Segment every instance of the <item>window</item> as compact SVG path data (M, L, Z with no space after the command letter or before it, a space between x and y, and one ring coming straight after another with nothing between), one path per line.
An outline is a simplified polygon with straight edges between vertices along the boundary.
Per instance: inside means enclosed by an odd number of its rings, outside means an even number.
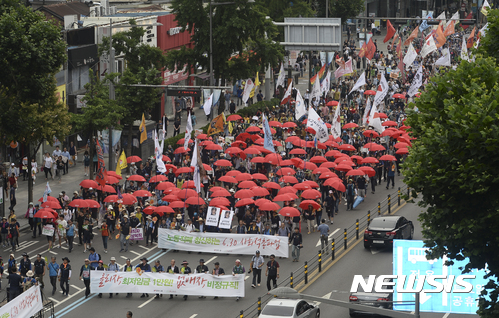
M290 317L293 315L294 307L280 306L276 306L268 305L263 309L262 313L263 315L276 316L286 317Z

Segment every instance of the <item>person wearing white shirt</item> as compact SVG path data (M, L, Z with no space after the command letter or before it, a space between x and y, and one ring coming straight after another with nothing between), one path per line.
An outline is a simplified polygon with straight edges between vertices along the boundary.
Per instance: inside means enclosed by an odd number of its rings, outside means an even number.
M65 206L63 212L62 211L64 218L64 220L67 222L72 219L73 212L70 210L69 210L68 206Z
M52 156L54 157L58 157L62 155L62 151L60 150L59 146L56 146L56 149L53 151Z
M45 154L44 161L44 169L46 180L48 179L48 174L49 172L53 180L52 167L54 163L53 159L50 156L48 152Z

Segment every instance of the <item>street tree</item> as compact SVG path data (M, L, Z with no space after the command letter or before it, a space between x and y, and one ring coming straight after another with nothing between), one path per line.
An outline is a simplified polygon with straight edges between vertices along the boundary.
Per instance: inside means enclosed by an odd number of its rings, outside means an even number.
M47 142L52 145L55 139L63 140L70 130L70 118L66 106L57 100L55 75L63 64L65 60L65 44L62 39L60 30L52 21L46 21L45 17L39 12L35 12L15 0L1 0L0 5L0 51L2 55L0 62L0 125L0 135L4 137L6 142L17 141L25 145L27 149L28 163L35 156L43 142ZM28 191L28 201L33 201L33 185L31 175L29 172Z
M165 62L165 56L160 48L150 46L141 42L146 33L144 28L139 26L133 27L126 31L114 34L112 38L116 56L123 56L127 66L123 74L109 74L108 78L114 81L115 85L116 99L119 104L124 107L121 121L122 125L128 129L128 133L126 153L130 156L132 153L132 142L133 124L135 120L140 120L142 113L149 113L159 101L161 89L153 87L145 87L129 86L134 84L159 85L162 83L161 72L164 68ZM109 38L104 38L99 49L101 53L108 53L109 47ZM132 25L137 25L133 19L128 22Z
M89 132L91 136L90 139L90 158L93 158L95 150L95 143L94 138L97 138L97 131L101 131L111 126L118 128L118 122L123 116L124 107L115 101L109 99L109 83L100 80L98 76L93 72L90 72L90 82L85 85L86 93L83 99L85 103L85 107L82 108L82 113L77 114L73 114L72 119L73 124L76 130L81 131ZM93 180L93 159L90 162L90 167L89 178Z
M223 84L227 80L246 78L254 76L257 71L263 72L269 64L273 67L277 66L283 57L283 48L273 40L277 35L278 30L271 20L266 18L266 13L259 6L244 0L234 0L229 3L217 0L212 2L213 73L215 79L221 79ZM201 0L172 0L171 6L179 26L192 33L191 40L195 44L193 48L184 47L179 50L175 50L167 52L167 69L183 69L185 65L192 72L200 67L209 71L210 37L210 26L209 22L210 12L209 6ZM216 3L225 3L220 6Z
M490 56L494 58L499 62L499 41L497 41L499 34L499 9L493 9L488 11L487 20L487 28L485 32L485 36L480 37L480 45L478 51L486 56Z
M328 18L341 18L342 24L346 24L348 19L353 19L359 15L365 8L364 0L326 0L329 1L328 6L329 11ZM317 17L326 17L326 1L311 0L312 7L317 11Z
M499 88L499 66L494 58L477 56L475 63L461 62L457 69L432 78L420 98L416 99L417 111L410 111L406 124L411 126L413 144L408 157L404 163L404 182L412 189L412 196L421 198L419 205L425 209L420 215L426 247L430 247L428 259L446 256L449 261L470 258L465 270L488 268L491 277L497 279L499 272L499 179L495 171L499 163ZM491 281L484 287L490 298L481 301L479 313L482 317L497 317L499 288L498 284Z

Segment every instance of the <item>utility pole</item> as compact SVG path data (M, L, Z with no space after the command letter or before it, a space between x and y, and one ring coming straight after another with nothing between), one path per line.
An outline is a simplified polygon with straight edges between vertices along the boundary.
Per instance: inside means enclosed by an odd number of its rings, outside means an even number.
M109 68L109 74L114 73L114 67L115 61L114 50L112 46L112 19L110 19L109 30ZM113 140L112 136L113 132L113 128L112 125L109 129L109 144L108 149L109 147L109 152L108 171L114 170L114 159ZM114 85L112 81L110 81L109 92L109 104L115 99L115 94Z

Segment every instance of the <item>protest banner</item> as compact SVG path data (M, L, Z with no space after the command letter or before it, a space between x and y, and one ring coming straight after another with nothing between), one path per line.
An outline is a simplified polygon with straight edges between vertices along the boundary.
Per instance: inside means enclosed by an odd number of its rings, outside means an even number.
M216 233L188 232L160 228L158 234L158 248L164 249L185 250L197 252L201 252L223 254L240 254L253 255L256 250L260 250L261 255L269 255L273 254L278 257L288 257L288 243L286 238L275 236L252 234L238 234Z
M208 226L218 226L218 222L220 213L220 208L213 207L209 206L207 211L206 220L205 224Z
M0 308L0 317L5 318L26 318L34 316L41 310L43 309L43 302L39 286L33 286Z
M134 271L130 272L121 272L91 271L90 278L90 289L91 293L137 293L168 294L206 296L231 297L244 297L244 279L245 275L231 275L215 276L207 274L186 274L154 273L148 272L138 273Z
M222 210L220 214L220 221L219 228L228 229L230 230L233 217L234 211L228 210Z
M132 228L130 232L130 240L133 241L143 240L143 229L141 228Z
M42 235L51 236L55 235L54 234L54 229L53 225L44 225L42 231Z

